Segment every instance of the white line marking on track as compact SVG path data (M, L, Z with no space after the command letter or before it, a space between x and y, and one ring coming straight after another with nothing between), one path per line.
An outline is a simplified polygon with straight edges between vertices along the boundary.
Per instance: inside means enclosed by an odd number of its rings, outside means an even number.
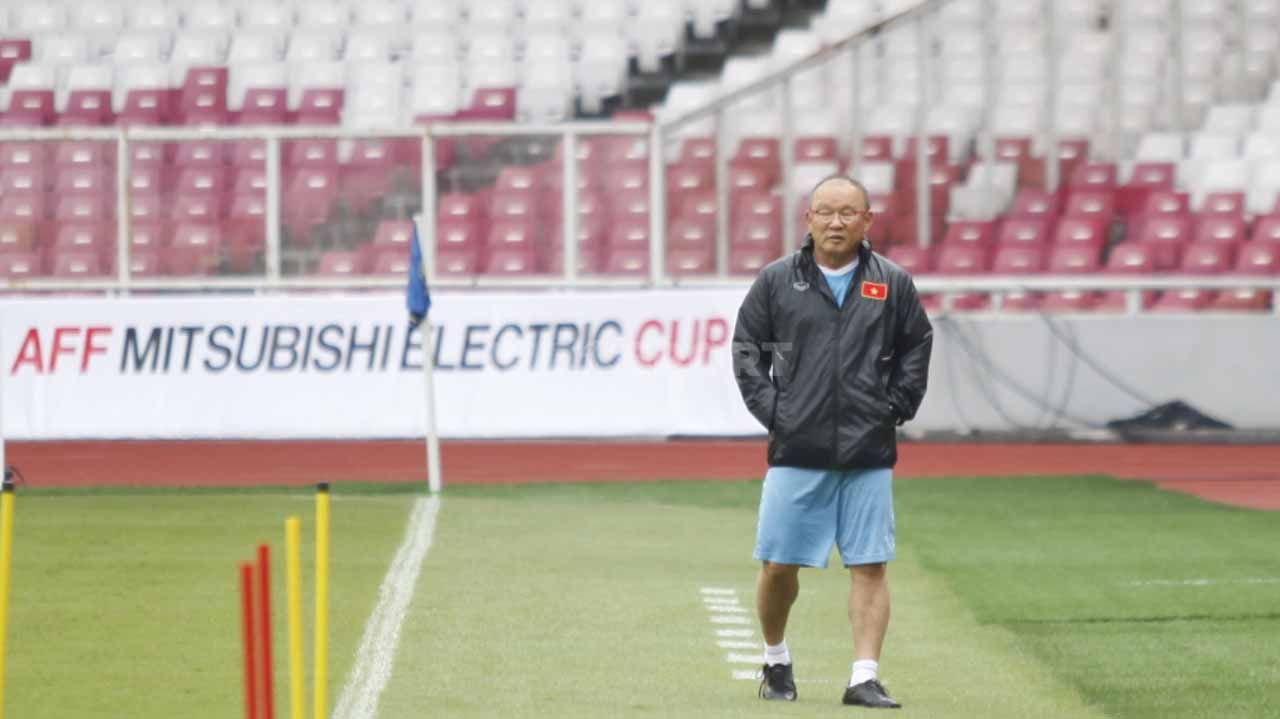
M721 595L736 596L736 590L729 588L702 587L700 591L705 595Z
M745 614L749 613L747 609L737 605L716 605L707 608L711 611L724 614Z
M703 598L704 604L708 606L715 606L730 605L737 606L739 603L736 597L727 597L715 595L708 595Z
M751 637L754 632L750 629L718 629L714 631L717 637L728 638L732 638L736 637L743 638Z
M718 646L725 649L757 649L759 646L757 642L738 640L719 640L717 643Z
M754 681L760 679L760 670L740 670L736 669L732 671L731 676L733 680L749 680Z
M750 624L750 620L746 616L728 615L714 615L710 617L713 624L722 624L745 625Z
M747 654L731 652L726 655L726 662L740 664L744 663L749 664L762 664L762 656L759 654Z
M365 628L357 653L356 662L340 694L333 715L336 719L375 719L381 694L390 678L403 622L412 598L421 566L431 546L441 501L437 494L417 499L412 510L405 536L393 558L379 591L379 598Z

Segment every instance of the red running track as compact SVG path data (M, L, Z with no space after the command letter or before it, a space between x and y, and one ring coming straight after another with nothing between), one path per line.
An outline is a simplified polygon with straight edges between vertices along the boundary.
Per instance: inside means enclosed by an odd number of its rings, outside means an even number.
M79 441L71 442L8 442L8 462L17 466L31 486L194 485L301 485L324 481L420 481L425 477L423 444L418 441ZM903 443L898 477L1059 475L1104 474L1129 479L1153 480L1163 487L1237 505L1280 510L1280 445L951 444L947 443ZM742 479L762 476L766 467L762 440L720 441L532 442L528 441L444 442L441 454L446 483L463 484L574 481L623 481L665 479Z

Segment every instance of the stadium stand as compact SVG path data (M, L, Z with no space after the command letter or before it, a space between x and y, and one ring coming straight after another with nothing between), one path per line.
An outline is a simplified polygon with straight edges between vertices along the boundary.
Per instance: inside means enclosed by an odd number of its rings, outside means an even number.
M1276 78L1280 13L1267 1L1183 0L1177 19L1168 0L1061 0L1046 19L1035 4L1012 0L940 2L929 23L941 29L924 42L914 25L896 26L794 76L787 97L776 86L748 95L727 109L718 139L713 117L685 125L665 148L666 273L750 275L782 253L787 236L798 233L809 186L831 172L851 172L867 184L878 220L872 235L878 247L919 274L1275 274L1280 220L1280 83ZM421 208L420 142L376 133L435 121L543 123L588 116L664 122L759 80L917 2L894 0L830 3L801 0L475 0L471 2L55 2L44 0L0 10L0 124L7 128L146 126L332 126L370 133L364 140L287 140L281 148L281 254L285 274L336 276L399 274L407 261L405 220ZM134 265L149 275L255 274L264 271L266 199L264 142L131 142L128 189ZM555 137L438 139L436 143L437 275L555 275L563 268L563 154ZM116 273L115 141L0 142L0 251L7 276L94 277ZM602 135L577 140L579 273L642 276L650 272L648 138ZM1010 306L1087 309L1110 306L1104 293L1047 293ZM917 220L917 135L924 135L932 244L926 247ZM1242 309L1240 296L1160 297L1155 307ZM727 152L728 218L718 217L716 147ZM790 105L794 146L782 148L783 105ZM986 297L965 295L955 308L986 308ZM1253 293L1248 308L1270 306L1270 293Z

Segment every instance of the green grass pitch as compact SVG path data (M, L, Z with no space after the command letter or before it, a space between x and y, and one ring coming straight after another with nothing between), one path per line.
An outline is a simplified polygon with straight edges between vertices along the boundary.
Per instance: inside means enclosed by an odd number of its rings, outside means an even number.
M1280 524L1275 514L1216 506L1139 483L1095 477L913 480L896 483L899 557L890 568L894 613L881 673L909 717L1268 717L1280 704ZM377 717L655 717L846 716L860 712L838 705L851 660L843 569L806 570L789 632L801 701L785 706L755 700L756 682L732 677L753 667L728 659L759 650L720 648L701 588L733 589L755 632L752 545L759 481L469 487L447 487L430 549L402 626L393 672ZM20 491L18 496L5 699L8 716L25 718L224 717L243 715L237 568L262 540L273 546L276 716L288 717L283 570L283 520L297 514L304 523L304 620L310 674L312 495L304 490L265 489L258 491ZM333 501L330 703L332 709L355 660L356 648L418 494L403 486L337 486Z

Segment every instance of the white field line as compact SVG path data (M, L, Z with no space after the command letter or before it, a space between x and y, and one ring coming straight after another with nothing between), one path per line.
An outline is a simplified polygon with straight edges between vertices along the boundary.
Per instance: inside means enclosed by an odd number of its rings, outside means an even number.
M759 681L759 669L741 669L734 666L746 664L758 667L762 662L762 649L759 641L753 639L754 631L749 627L752 623L749 610L740 605L736 589L715 587L702 587L700 592L717 640L717 646L722 649L741 650L728 652L725 656L726 663L730 665L730 679ZM724 625L740 625L742 628L720 628Z
M372 719L376 716L380 697L390 678L403 622L412 598L421 566L431 546L441 501L438 494L416 500L405 535L396 553L380 588L378 601L368 621L357 652L356 662L341 692L333 715L334 719Z
M1272 584L1280 584L1280 577L1260 577L1256 578L1222 579L1197 578L1176 580L1170 579L1136 580L1128 583L1131 586L1205 586L1235 584L1253 585Z

